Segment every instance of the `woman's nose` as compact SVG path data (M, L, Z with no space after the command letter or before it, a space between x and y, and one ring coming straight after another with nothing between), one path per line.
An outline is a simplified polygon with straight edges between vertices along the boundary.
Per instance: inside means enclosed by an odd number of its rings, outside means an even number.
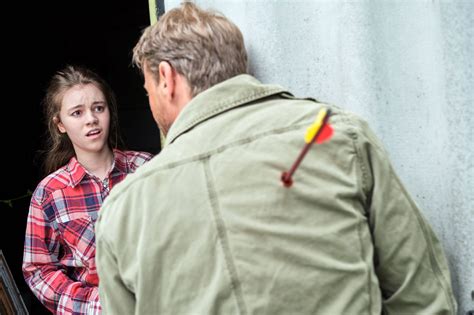
M98 119L96 114L95 113L91 111L87 111L87 123L90 124L94 124L98 122Z

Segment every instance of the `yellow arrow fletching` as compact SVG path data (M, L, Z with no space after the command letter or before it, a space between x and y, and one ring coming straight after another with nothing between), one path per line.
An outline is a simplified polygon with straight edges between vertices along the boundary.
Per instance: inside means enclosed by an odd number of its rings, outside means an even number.
M326 108L322 108L319 112L314 123L308 127L305 136L305 141L306 143L310 143L314 138L317 133L321 128L323 124L324 118L325 118L327 114L327 110Z

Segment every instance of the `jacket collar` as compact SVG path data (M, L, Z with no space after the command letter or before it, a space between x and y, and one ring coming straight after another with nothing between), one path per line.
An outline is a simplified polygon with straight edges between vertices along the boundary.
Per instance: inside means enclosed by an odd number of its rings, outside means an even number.
M176 140L179 136L201 123L211 118L224 112L259 99L287 91L278 85L266 85L262 84L255 78L250 75L242 74L217 84L194 97L183 109L171 127L166 138L165 146Z

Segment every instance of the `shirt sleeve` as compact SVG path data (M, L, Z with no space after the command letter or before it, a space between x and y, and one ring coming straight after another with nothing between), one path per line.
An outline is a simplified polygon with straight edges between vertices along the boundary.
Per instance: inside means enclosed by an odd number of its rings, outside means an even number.
M30 205L25 240L23 266L23 272L26 282L37 297L49 310L56 314L100 314L100 309L99 296L97 287L86 286L80 282L74 281L67 276L65 268L60 262L59 258L61 245L57 232L54 228L53 223L48 220L45 215L45 210L33 197Z
M430 226L413 200L405 189L392 167L387 154L378 139L363 122L361 134L356 136L356 149L360 157L362 175L362 182L367 198L367 207L370 227L373 238L375 251L374 263L382 294L384 314L456 314L457 307L452 290L447 260L440 243Z
M101 233L102 229L102 225L106 226L101 217L100 216L96 224L96 259L97 269L100 279L99 292L102 309L102 314L135 314L135 296L133 292L127 288L120 274L116 258L110 244L106 240Z

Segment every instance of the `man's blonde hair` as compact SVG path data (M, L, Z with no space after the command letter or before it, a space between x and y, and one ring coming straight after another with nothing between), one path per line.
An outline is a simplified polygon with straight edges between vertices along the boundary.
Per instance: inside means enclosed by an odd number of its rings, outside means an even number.
M147 69L151 71L158 82L158 66L161 61L167 61L180 74L186 78L192 90L192 95L194 96L220 82L237 75L247 73L248 63L247 55L242 34L236 25L218 12L202 10L191 2L183 2L179 8L172 9L166 13L153 25L146 28L139 41L133 50L133 61L141 70L146 65Z

